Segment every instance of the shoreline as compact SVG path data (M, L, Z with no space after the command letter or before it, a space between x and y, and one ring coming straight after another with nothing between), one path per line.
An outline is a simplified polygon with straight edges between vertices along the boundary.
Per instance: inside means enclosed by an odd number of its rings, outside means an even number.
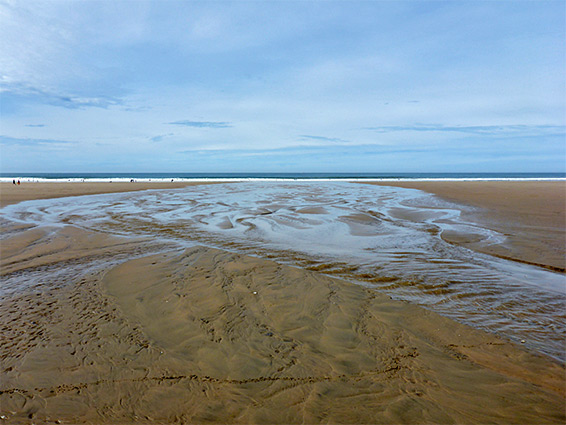
M103 178L47 178L25 177L21 178L15 177L0 177L0 184L5 183L10 183L14 180L26 183L130 183L132 179L136 183L204 183L211 182L220 183L251 182L255 181L262 182L336 182L376 183L435 182L521 182L524 181L539 182L549 181L566 182L566 177L499 177L441 178L375 178L353 177L238 177L213 177L191 178L137 178L133 177Z

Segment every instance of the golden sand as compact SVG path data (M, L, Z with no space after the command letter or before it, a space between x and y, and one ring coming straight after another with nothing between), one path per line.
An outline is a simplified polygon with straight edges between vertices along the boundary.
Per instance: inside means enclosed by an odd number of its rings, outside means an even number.
M432 193L445 199L474 207L472 211L464 212L462 216L465 220L499 232L506 235L507 239L504 244L491 245L487 246L477 243L466 235L446 232L442 235L445 240L500 257L545 267L562 272L566 270L566 181L422 181L417 182L401 182L371 183L382 185L417 189Z
M99 422L158 421L265 423L327 422L342 423L508 423L563 422L564 368L543 358L526 353L510 343L459 324L418 307L390 299L364 288L315 273L264 260L199 246L181 253L176 251L145 257L65 283L5 298L0 302L3 374L0 402L2 414L13 419L32 418L36 421ZM68 226L55 235L35 233L33 249L27 240L15 243L2 259L3 272L13 273L21 268L40 267L58 260L71 263L85 258L133 251L137 242L91 234Z
M179 182L106 182L102 183L98 182L94 183L90 182L71 182L67 183L59 182L25 182L19 185L2 182L0 185L0 207L16 203L27 200L57 198L61 197L110 193L114 193L155 189L174 189L181 188L192 185L198 185L203 183Z
M323 275L261 259L200 246L183 251L158 246L155 241L120 238L69 227L55 228L6 227L0 263L3 278L25 274L34 286L0 297L0 414L7 423L419 423L565 423L565 368L549 359L529 353L507 341L470 328L413 305L390 299L374 291Z

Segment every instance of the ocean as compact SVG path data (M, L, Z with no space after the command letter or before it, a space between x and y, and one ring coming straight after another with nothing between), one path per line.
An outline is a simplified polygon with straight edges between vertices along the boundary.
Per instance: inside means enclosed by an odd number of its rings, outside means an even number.
M14 179L24 182L35 182L48 181L52 182L77 181L105 182L110 181L172 181L251 181L255 180L278 181L354 181L363 180L368 181L401 180L547 180L566 179L566 172L540 173L394 173L308 173L246 173L240 172L230 173L93 173L83 172L85 173L0 173L0 182L10 182Z

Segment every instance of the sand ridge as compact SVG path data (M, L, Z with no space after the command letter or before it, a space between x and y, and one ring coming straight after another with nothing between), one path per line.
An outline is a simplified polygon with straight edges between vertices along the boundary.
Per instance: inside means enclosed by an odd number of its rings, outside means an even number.
M0 411L12 423L131 423L211 422L234 423L560 423L564 421L564 367L530 354L505 341L454 322L410 304L394 301L376 292L316 273L257 258L198 246L185 251L174 250L142 257L80 275L68 275L64 285L41 286L0 299L2 343L0 354L3 378L0 389ZM65 227L19 252L12 250L12 267L7 274L21 273L38 265L24 261L24 256L49 251L44 245L63 244L59 238L89 245L92 255L125 249L115 239ZM80 250L63 249L69 260L85 261Z

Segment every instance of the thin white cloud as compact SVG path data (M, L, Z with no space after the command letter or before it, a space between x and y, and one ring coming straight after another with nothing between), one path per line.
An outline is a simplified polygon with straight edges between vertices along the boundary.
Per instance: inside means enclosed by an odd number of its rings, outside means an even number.
M188 127L203 128L216 128L214 129L223 128L228 128L232 127L232 124L228 122L221 122L199 121L182 120L178 121L170 122L168 124L172 125L176 125Z
M73 141L60 140L46 139L22 138L15 138L0 136L0 146L6 146L29 147L40 147L52 149L64 148L68 147L72 145L76 145L77 143Z
M554 125L524 125L520 124L510 125L492 125L452 126L433 124L418 124L416 125L390 126L385 126L369 127L364 129L382 133L407 132L435 132L460 133L476 135L504 135L509 136L532 135L536 135L540 136L549 134L566 135L566 126Z
M334 144L332 145L339 144L349 144L351 143L346 140L342 139L333 137L320 136L312 135L300 135L299 138L304 141L313 141L318 142L324 144Z

